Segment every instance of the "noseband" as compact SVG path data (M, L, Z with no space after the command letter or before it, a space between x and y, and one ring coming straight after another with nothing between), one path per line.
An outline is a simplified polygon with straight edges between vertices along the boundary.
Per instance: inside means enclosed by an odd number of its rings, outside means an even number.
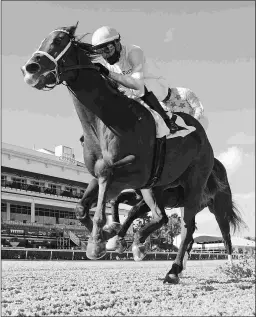
M40 54L45 56L49 59L55 64L55 68L52 70L47 71L49 72L44 73L44 77L45 76L51 73L54 75L55 79L55 83L49 86L46 86L47 88L52 89L57 85L61 84L62 82L60 78L60 75L65 72L72 70L87 69L94 69L98 71L100 70L99 67L92 65L76 65L64 67L61 72L59 69L58 61L61 60L61 59L75 41L71 37L69 42L59 54L56 58L55 58L48 53L40 50L35 51L32 55L32 57L36 55L36 54ZM70 33L65 30L61 29L57 29L53 31L50 34L54 32L63 32L69 35L70 38Z

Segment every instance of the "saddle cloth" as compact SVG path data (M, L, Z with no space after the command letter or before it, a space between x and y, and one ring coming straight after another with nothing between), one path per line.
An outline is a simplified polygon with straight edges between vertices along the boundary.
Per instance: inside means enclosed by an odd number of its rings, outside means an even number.
M170 133L170 131L162 117L161 117L159 113L158 113L147 105L143 100L139 99L138 101L145 107L150 111L155 121L156 127L156 138L161 138L165 136L166 136L167 139L178 137L184 137L189 134L196 130L196 128L192 126L188 126L180 116L176 115L177 117L176 121L175 122L178 126L186 128L186 130L182 130L178 131L173 134ZM167 113L170 118L171 118L173 113L169 112Z

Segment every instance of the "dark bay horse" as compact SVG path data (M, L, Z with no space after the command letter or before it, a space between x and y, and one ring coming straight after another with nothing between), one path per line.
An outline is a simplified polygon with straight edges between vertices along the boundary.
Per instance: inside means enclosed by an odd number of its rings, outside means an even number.
M209 177L202 196L199 212L205 208L208 207L211 213L213 213L216 219L222 234L229 261L231 262L232 258L232 244L230 234L230 229L232 228L234 232L240 229L241 226L245 224L241 218L240 213L236 207L232 198L232 194L225 167L219 160L215 158L213 169ZM119 215L119 204L124 203L134 207L129 212L117 236L116 251L122 253L125 249L127 245L124 238L128 229L134 220L144 215L150 211L142 196L138 190L128 190L120 193L116 199L111 201L111 210L114 222L120 222ZM184 192L183 187L177 185L177 187L164 190L163 195L163 205L167 208L173 208L184 207ZM187 247L187 257L191 251L194 241L192 236ZM135 235L135 239L140 239L141 232L137 232ZM184 227L184 222L182 220L182 226L181 235L184 235L183 225ZM193 233L195 229L195 217L193 220Z
M84 141L84 159L87 169L94 178L90 183L83 197L76 207L77 218L84 224L91 233L86 252L89 259L99 259L106 253L106 240L115 235L119 228L105 226L106 221L105 206L106 202L117 197L122 190L129 188L140 189L144 200L152 212L152 221L142 229L140 239L134 241L133 252L136 259L144 258L144 241L150 234L168 221L162 201L163 190L181 185L184 189L184 235L176 259L166 278L170 283L177 282L178 275L182 270L182 261L193 232L194 215L199 211L205 186L210 175L214 164L214 156L212 148L204 130L200 123L190 115L180 114L187 125L196 127L195 131L183 138L179 137L166 140L166 154L162 173L154 188L144 188L150 179L156 141L156 128L154 120L150 112L138 102L127 97L112 87L109 80L102 75L93 63L95 55L91 45L80 42L75 35L77 25L54 30L42 41L38 49L22 68L25 82L36 89L53 88L59 84L65 84L68 88L83 129ZM97 207L92 221L89 216L89 207L97 196Z

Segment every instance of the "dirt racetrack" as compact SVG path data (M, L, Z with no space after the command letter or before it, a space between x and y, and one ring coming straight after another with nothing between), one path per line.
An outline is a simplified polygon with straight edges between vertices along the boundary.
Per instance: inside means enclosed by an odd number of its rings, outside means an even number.
M212 261L188 261L187 268L182 279L178 285L163 284L163 278L170 268L173 261L144 261L140 262L120 261L4 261L2 263L2 316L255 316L255 280L251 278L245 278L238 282L216 272L216 267L226 262L222 260Z

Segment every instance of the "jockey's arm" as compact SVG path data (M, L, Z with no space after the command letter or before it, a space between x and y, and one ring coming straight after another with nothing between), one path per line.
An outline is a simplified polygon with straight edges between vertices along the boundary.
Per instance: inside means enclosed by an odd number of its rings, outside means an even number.
M192 107L193 111L193 117L197 119L197 120L201 120L199 119L203 116L204 110L201 103L199 102L196 107Z
M109 76L112 79L116 81L122 85L130 89L137 90L142 96L144 93L144 76L143 72L144 56L143 52L140 48L136 48L129 52L128 59L129 63L132 67L132 71L130 75L125 75L117 73L110 71Z
M204 113L204 109L202 104L197 96L191 91L189 91L187 97L187 99L192 109L192 113L191 115L198 120L202 117Z
M196 118L198 120L202 117L203 113L203 111L201 107L200 107L193 109L194 111L194 116L193 114L194 118Z

